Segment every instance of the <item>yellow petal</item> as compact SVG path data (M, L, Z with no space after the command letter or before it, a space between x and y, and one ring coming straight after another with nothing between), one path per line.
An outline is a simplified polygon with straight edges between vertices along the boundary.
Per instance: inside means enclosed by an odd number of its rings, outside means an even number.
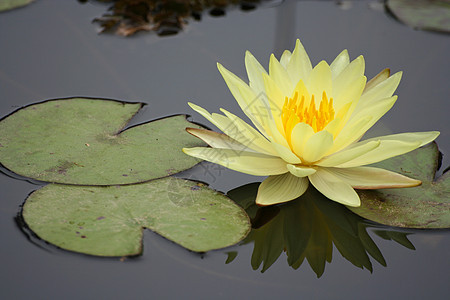
M288 164L287 167L288 171L293 175L297 177L305 177L315 173L316 171L316 169L307 167L291 165L292 164Z
M356 108L355 112L357 112L368 107L369 107L375 103L380 99L391 97L395 91L399 84L402 76L402 72L398 72L375 86L370 88L370 89L365 91L362 95Z
M295 49L292 53L291 57L287 66L287 70L292 82L296 83L301 79L305 80L309 75L312 69L312 66L309 58L303 46L297 38Z
M348 112L347 117L353 112L359 101L364 89L366 84L366 80L367 80L365 76L361 76L353 81L345 83L341 88L336 91L336 87L332 96L334 100L334 107L337 112L342 108L348 103L351 102L351 104L347 112ZM343 118L345 123L349 118Z
M301 162L301 160L287 147L281 145L275 142L272 142L272 145L278 154L278 156L288 163L293 164L300 164Z
M290 96L294 87L294 86L286 70L275 57L273 53L270 57L269 70L269 74L275 83L280 89L284 96Z
M333 145L333 135L326 131L319 131L311 136L307 141L304 147L301 158L305 161L310 163L315 162L321 159L329 150Z
M316 165L324 167L332 167L343 164L347 162L363 155L376 148L380 145L380 140L375 140L365 143L356 143L338 152L326 157L319 161Z
M256 152L247 146L240 143L226 135L212 131L203 129L193 128L186 128L186 131L202 140L210 146L214 148L227 149L231 149L237 151L237 153L244 151L251 152Z
M260 152L265 153L271 155L277 155L273 148L270 141L269 141L264 137L256 130L241 119L240 118L224 109L220 110L232 121L234 126L230 126L223 131L232 138ZM216 116L224 117L222 116L213 114L213 118L219 118Z
M265 123L265 120L261 119L261 114L257 114L259 112L254 109L262 106L260 97L258 97L251 88L238 77L220 64L217 64L218 68L224 79L230 91L238 103L242 110L250 119L254 124L260 131L265 131L265 127L261 125Z
M347 84L356 80L364 75L365 63L363 56L359 56L348 65L333 81L333 85L334 91L333 96L338 95L346 88Z
M294 128L292 131L291 138L291 142L294 153L298 155L296 156L302 157L303 152L304 152L306 142L314 133L314 129L313 131L312 127L307 124L303 123L298 123Z
M291 58L292 53L288 50L285 50L282 55L280 59L280 62L283 67L284 68L286 69L289 62Z
M286 164L281 158L253 152L242 152L238 153L234 150L226 149L220 149L200 147L194 148L183 148L183 152L191 156L195 157L218 164L230 169L244 173L259 176L278 175L288 172Z
M379 73L369 81L367 83L364 92L367 92L374 87L380 83L390 77L390 69L388 68L386 68Z
M422 146L436 139L440 132L433 131L431 132L421 132L397 134L373 138L358 143L356 144L362 145L370 143L374 141L380 141L380 145L367 153L341 164L335 167L343 168L356 167L374 163L409 152Z
M324 90L328 96L332 95L332 83L330 66L324 61L322 61L314 67L305 83L308 90L313 96L314 94L317 100L321 99ZM321 101L317 101L318 104Z
M343 181L339 178L333 174L329 172L324 168L317 171L317 172L309 176L310 181L316 189L328 198L332 200L346 205L355 207L360 206L360 200L358 195L352 187L351 185Z
M270 176L262 182L258 189L258 193L256 199L256 204L262 206L271 205L286 202L297 198L303 194L306 190L308 186L308 180L304 178L295 177L288 173L281 175Z
M253 55L248 51L246 51L245 58L245 64L249 81L249 86L253 89L256 94L258 94L264 91L264 83L263 79L262 74L267 74L266 70L265 70Z
M331 64L330 67L333 81L350 63L348 52L347 50L343 50L334 60Z
M354 168L332 168L326 169L331 173L337 177L351 185L353 187L359 189L370 189L393 188L397 188L412 187L420 185L421 181L410 178L397 173L379 168L369 167L358 167Z

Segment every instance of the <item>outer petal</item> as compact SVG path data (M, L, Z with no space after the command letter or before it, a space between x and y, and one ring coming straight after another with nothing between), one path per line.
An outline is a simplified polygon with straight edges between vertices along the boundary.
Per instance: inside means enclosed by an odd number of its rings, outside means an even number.
M430 142L437 138L440 132L434 131L428 132L407 133L384 136L370 139L360 142L357 144L363 146L379 139L380 143L380 146L360 156L341 164L334 166L341 168L355 167L374 163L396 156L409 152Z
M369 81L367 83L364 92L368 92L371 89L379 84L385 80L390 77L390 69L388 68L386 68L379 73Z
M330 199L337 202L350 206L360 206L360 200L358 195L349 183L343 181L332 173L327 171L326 169L319 169L317 172L309 176L308 176L310 181L314 186L318 190L324 195Z
M277 175L287 173L286 163L281 158L253 152L242 152L238 153L234 150L226 149L220 149L200 147L194 148L183 148L183 152L191 156L195 157L218 164L233 170L252 175L260 176Z
M272 142L272 145L278 154L278 156L288 163L293 164L300 164L301 162L300 158L297 157L290 149L275 142Z
M357 143L350 146L341 151L326 157L319 161L316 165L324 167L332 167L343 164L360 156L365 154L370 151L376 148L380 145L380 141L375 140L365 143Z
M308 186L308 178L302 178L296 177L288 173L281 175L270 176L265 180L263 181L259 187L258 192L256 199L256 205L264 206L271 205L286 202L297 198L303 194L306 190Z
M300 166L296 166L288 163L287 168L291 174L297 177L305 177L315 173L316 171L316 169L307 167Z
M245 64L249 81L249 85L255 92L257 94L264 91L264 84L262 74L267 74L266 70L265 70L253 55L248 51L246 51L245 58Z
M397 188L412 187L420 185L422 181L409 178L400 174L379 168L369 167L358 167L354 168L332 168L326 169L331 173L337 177L351 185L353 187L359 189L370 189L393 188Z
M315 162L321 159L328 151L333 145L333 135L326 131L319 131L311 136L307 141L304 147L301 157L305 162L311 162L309 163Z
M337 56L331 64L330 67L332 74L332 79L334 79L347 67L350 62L348 52L345 48L338 56Z
M375 104L380 99L391 97L395 91L398 86L402 76L402 72L398 72L385 80L367 90L363 93L357 106L354 112L357 112L370 106Z
M238 77L220 64L217 64L218 68L224 79L230 91L238 103L242 110L250 119L254 124L261 132L265 132L264 124L267 122L264 118L264 114L259 113L258 109L265 106L261 102L261 98L245 83Z
M210 146L214 148L235 150L238 154L243 151L250 152L256 152L247 146L240 143L235 140L224 134L208 130L203 129L191 128L186 128L186 131L195 136L201 139L205 142Z
M276 155L276 153L273 149L271 143L256 130L241 119L235 115L223 109L220 110L234 123L232 124L236 127L225 128L224 132L232 138L237 140L247 142L243 144L253 148L259 152L265 153L271 155ZM223 117L219 115L213 114L213 117L216 119L220 116L221 119Z
M312 66L309 58L303 46L297 38L295 49L292 53L291 57L287 66L287 70L292 82L296 83L301 79L305 80L309 75L312 69Z

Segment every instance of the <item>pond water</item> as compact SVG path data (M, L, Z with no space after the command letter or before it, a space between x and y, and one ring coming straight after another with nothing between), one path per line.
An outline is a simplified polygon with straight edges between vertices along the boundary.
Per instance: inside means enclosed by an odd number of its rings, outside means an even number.
M270 53L274 52L279 56L284 49L293 49L296 37L301 39L314 65L324 58L329 62L343 49L348 49L352 59L363 53L366 60L366 75L370 78L387 66L394 72L404 70L403 79L396 93L400 97L394 107L368 135L415 131L440 130L442 135L436 141L444 155L443 166L448 167L450 148L448 112L450 40L447 35L414 30L397 22L383 11L382 3L371 1L345 1L340 6L333 1L291 1L267 3L248 13L238 9L227 9L225 17L216 18L204 13L201 22L191 20L178 35L160 37L153 33L142 33L129 38L98 34L98 26L90 22L105 13L108 6L97 2L82 3L75 1L38 0L28 7L0 14L0 115L4 116L25 105L48 99L78 96L84 96L146 102L150 104L133 120L135 124L168 115L183 113L193 114L192 120L211 126L203 118L191 112L186 103L191 101L211 111L218 111L221 106L243 117L216 68L217 61L245 79L244 52L249 49L266 67ZM312 299L446 299L450 291L448 280L450 273L450 236L448 231L401 230L382 226L384 232L399 231L411 241L415 250L376 235L373 229L367 229L388 263L386 268L372 259L373 272L357 268L334 249L332 262L326 265L323 275L319 279L306 261L296 270L288 266L284 252L265 273L252 269L251 261L253 242L199 255L189 252L149 231L145 231L143 255L135 258L97 258L68 252L46 244L22 229L15 218L28 194L41 186L4 173L0 175L0 254L2 265L0 273L0 296L4 299L78 299L119 298L265 299L281 297ZM261 178L222 169L210 169L206 173L203 165L182 175L211 183L211 187L224 192ZM225 264L229 252L237 252L237 256L231 263Z

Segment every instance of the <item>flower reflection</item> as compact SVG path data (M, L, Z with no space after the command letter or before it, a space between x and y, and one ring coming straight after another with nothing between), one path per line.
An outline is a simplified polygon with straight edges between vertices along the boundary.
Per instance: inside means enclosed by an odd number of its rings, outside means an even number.
M212 16L221 16L225 15L228 8L237 6L242 10L246 11L255 9L258 4L265 0L96 0L96 2L111 3L111 6L106 14L101 17L94 20L94 22L99 23L102 28L102 32L114 32L119 35L125 36L129 36L141 31L154 31L161 36L176 34L187 24L189 19L193 19L197 21L201 20L203 11L207 11ZM78 0L81 2L87 2L87 0Z
M378 225L369 223L340 204L330 201L311 186L305 194L295 200L279 206L259 207L254 203L259 183L254 183L239 187L229 192L228 196L242 206L248 213L252 221L252 230L242 244L254 243L251 265L254 270L259 269L262 264L261 272L266 271L280 256L282 252L286 252L288 265L297 270L306 259L317 276L321 277L324 272L326 262L332 263L333 244L343 257L357 267L367 269L372 272L373 268L370 256L380 264L386 267L386 262L380 250L367 232L367 227L378 227ZM410 233L391 231L380 225L379 229L372 231L385 240L393 240L407 248L414 250L414 246L406 236ZM231 262L237 254L230 252L227 263Z

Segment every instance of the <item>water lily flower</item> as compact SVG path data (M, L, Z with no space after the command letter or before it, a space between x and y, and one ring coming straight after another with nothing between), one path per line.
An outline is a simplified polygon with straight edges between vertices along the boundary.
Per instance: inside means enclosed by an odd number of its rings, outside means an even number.
M188 132L206 142L211 147L183 148L186 154L241 172L259 176L268 176L259 187L256 203L263 206L290 201L302 195L306 190L310 182L317 190L330 199L349 206L360 206L360 199L354 189L402 188L420 185L420 181L380 168L364 166L412 151L432 141L439 135L437 131L395 134L360 141L361 137L391 108L397 99L393 94L402 76L401 71L391 76L388 68L367 82L364 73L365 65L363 55L350 62L347 50L342 51L330 65L323 60L313 68L303 45L297 40L294 52L284 51L279 62L272 53L268 73L250 52L246 51L245 64L249 80L249 85L218 63L218 68L235 99L254 127L228 111L221 109L224 115L209 112L199 106L189 103L191 107L219 128L224 134L206 130L187 128Z

